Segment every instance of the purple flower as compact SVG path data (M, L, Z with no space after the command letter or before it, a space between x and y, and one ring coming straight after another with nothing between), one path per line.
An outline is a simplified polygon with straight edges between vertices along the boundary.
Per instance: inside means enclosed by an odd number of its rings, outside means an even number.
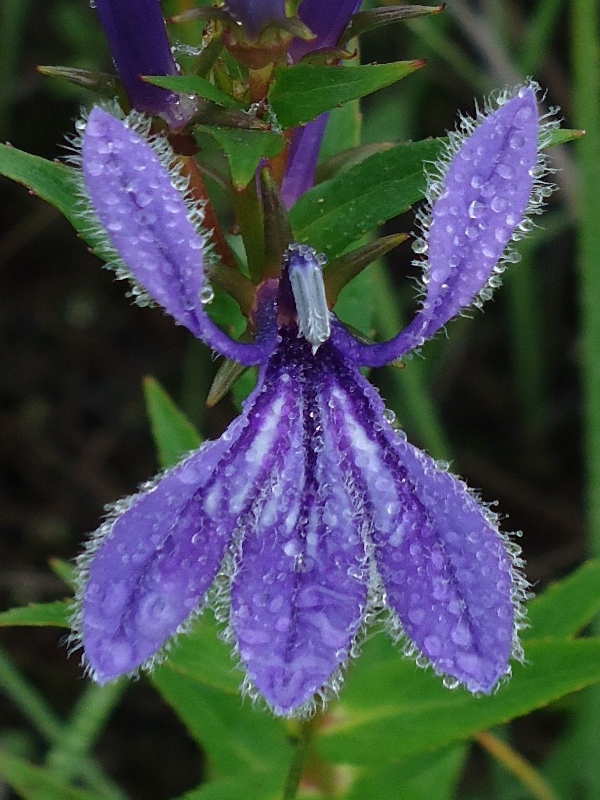
M285 0L227 0L225 7L235 19L241 23L251 36L257 38L265 27L272 23L286 19L285 8Z
M117 72L125 88L133 108L163 117L175 130L185 125L193 115L194 107L190 100L171 91L154 86L141 80L140 75L165 76L177 75L178 71L170 46L159 0L96 0L95 4L108 41Z
M357 341L327 309L319 255L305 245L291 245L279 280L269 279L257 289L254 342L242 344L229 339L210 321L202 301L210 297L204 278L205 239L181 192L181 178L166 171L170 158L163 140L146 141L137 121L121 122L97 107L91 112L82 144L83 179L97 221L106 231L116 258L159 304L212 348L245 364L260 364L259 383L237 418L219 439L206 444L114 508L79 560L80 582L75 628L89 672L100 684L156 663L173 635L184 630L207 602L230 603L228 632L247 674L247 686L260 693L277 715L293 715L338 686L341 673L368 617L385 600L394 634L406 637L406 652L417 654L451 685L463 684L469 691L489 693L510 670L509 658L522 656L517 637L527 585L519 574L519 549L498 530L496 517L464 484L414 446L391 423L379 395L360 373L360 366L385 364L417 347L470 304L486 298L508 243L528 227L527 213L538 211L546 187L540 182L544 163L538 156L539 125L534 88L528 86L499 98L496 107L451 135L442 175L429 177L429 213L423 215L418 251L428 250L422 304L413 322L391 342L370 345Z
M294 63L308 53L316 50L336 47L352 16L360 7L362 0L303 0L298 11L298 16L317 37L308 41L297 38L291 45L290 54Z
M299 17L317 37L311 40L294 39L289 52L292 59L295 63L308 53L316 50L336 47L353 14L361 6L361 0L303 0L299 9ZM320 149L329 117L327 112L305 126L297 129L293 134L285 173L281 189L284 202L289 209L314 183Z

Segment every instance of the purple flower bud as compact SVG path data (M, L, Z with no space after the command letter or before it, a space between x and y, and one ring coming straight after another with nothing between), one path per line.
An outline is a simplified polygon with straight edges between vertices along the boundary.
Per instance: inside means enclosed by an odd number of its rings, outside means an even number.
M240 22L252 37L257 38L265 27L270 24L286 18L285 9L285 0L227 0L225 8Z
M361 0L303 0L300 5L298 13L299 17L316 36L313 40L307 41L299 39L295 39L290 50L290 54L293 60L297 61L308 53L318 49L331 48L336 46L349 23L352 15L357 11L361 4Z
M163 76L178 75L178 70L171 51L159 0L96 0L95 4L110 47L111 53L119 76L127 92L131 105L135 109L164 117L171 127L177 129L186 124L194 112L192 101L175 93L149 84L141 80L140 75Z
M393 426L378 394L359 371L364 363L385 363L419 344L480 295L525 214L538 210L530 192L541 181L537 147L539 127L533 88L527 86L451 139L450 162L429 185L430 212L423 224L423 246L430 246L425 295L416 320L392 342L370 346L358 341L326 310L318 254L306 246L291 246L280 282L270 281L256 293L258 341L243 345L231 341L209 320L201 305L205 237L194 230L178 181L161 161L162 140L147 143L130 126L95 108L90 117L82 146L85 182L94 213L121 258L150 294L195 334L227 356L261 364L257 387L223 437L207 444L116 507L79 560L79 588L74 627L89 672L101 683L156 664L168 643L208 602L209 590L218 574L216 602L229 618L229 631L246 672L245 686L282 716L301 713L338 690L342 673L370 610L385 596L394 635L406 638L405 651L444 676L448 686L462 685L472 692L490 693L510 671L510 658L522 658L518 637L528 585L520 574L519 549L498 530L496 516L459 480L414 447ZM272 331L276 306L278 331Z
M303 0L299 9L299 17L317 37L312 40L295 39L290 48L290 56L295 63L306 54L318 49L335 47L350 21L352 14L356 12L360 6L362 0ZM285 174L282 184L282 197L287 208L291 208L298 198L314 185L316 171L320 149L330 114L322 114L318 118L295 131L293 135Z

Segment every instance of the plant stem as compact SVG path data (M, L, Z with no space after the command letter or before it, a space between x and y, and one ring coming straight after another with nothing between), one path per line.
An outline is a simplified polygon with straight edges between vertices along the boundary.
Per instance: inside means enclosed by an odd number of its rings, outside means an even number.
M282 800L295 800L302 775L307 759L317 718L316 716L308 720L305 720L300 723L294 754L284 786L283 791Z
M478 743L519 780L522 785L528 789L536 800L559 800L552 788L538 771L525 759L509 745L496 737L488 731L483 731L475 737Z

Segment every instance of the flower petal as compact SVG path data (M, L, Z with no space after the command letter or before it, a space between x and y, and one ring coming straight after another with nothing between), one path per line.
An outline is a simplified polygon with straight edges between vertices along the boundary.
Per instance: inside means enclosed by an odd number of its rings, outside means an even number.
M261 32L268 24L286 19L285 10L285 0L227 0L225 7L246 29L253 37L257 38Z
M138 110L154 114L161 114L173 128L179 128L187 123L195 111L196 105L187 98L145 82L139 77L143 75L164 76L177 75L178 71L170 46L159 0L126 0L95 0L95 5L105 32L118 73L133 107Z
M372 538L377 566L385 588L389 607L397 614L405 632L438 672L451 677L473 692L489 693L501 677L509 672L509 656L519 654L516 639L516 604L522 592L506 542L496 527L494 515L481 505L463 483L437 466L433 460L412 446L385 421L381 402L370 386L363 381L362 392L347 393L334 388L330 398L331 424L340 426L341 457L353 465L356 481L364 493L366 514L372 519Z
M232 626L238 642L239 652L253 683L277 714L289 715L320 693L337 688L330 683L334 674L347 660L365 610L368 576L361 509L346 485L335 442L336 430L323 424L324 411L318 396L322 383L330 378L326 373L328 344L323 345L314 360L308 344L297 345L312 368L297 385L302 394L302 410L290 422L289 430L277 443L278 449L286 453L284 464L274 474L253 510L254 520L243 541L239 566L232 590Z
M291 398L276 387L260 385L247 404L243 415L237 418L219 440L207 444L142 492L122 503L92 541L80 564L82 569L81 620L75 625L80 628L86 660L95 678L103 683L148 663L203 600L221 564L225 550L232 540L237 521L247 513L255 497L255 487L263 482L280 456L274 445L287 423Z
M223 355L246 364L260 363L272 349L273 332L266 329L261 340L251 344L234 342L211 321L202 304L202 292L205 287L203 264L207 240L194 228L185 199L173 183L181 185L181 177L168 171L154 149L134 129L96 106L90 114L83 139L82 156L85 185L96 216L106 231L112 245L137 282L180 323L187 326L192 333ZM167 158L171 157L165 142L161 142Z
M308 41L297 38L293 41L290 51L291 59L296 62L309 52L319 49L335 47L350 21L352 14L356 12L360 6L362 0L303 0L299 7L298 16L317 37Z
M286 169L281 188L281 195L286 208L291 208L298 199L314 185L318 159L321 145L329 117L329 113L324 113L306 125L298 128L293 132Z
M483 119L477 128L465 121L468 134L459 147L453 145L459 134L451 135L450 152L453 158L440 181L434 180L429 193L439 195L431 207L431 221L423 214L424 238L421 243L428 251L426 270L426 293L420 309L410 325L395 338L382 344L358 346L359 363L366 366L380 366L402 356L432 336L453 317L480 298L486 299L502 268L499 262L528 210L538 155L539 121L535 93L533 87L522 87L517 94Z

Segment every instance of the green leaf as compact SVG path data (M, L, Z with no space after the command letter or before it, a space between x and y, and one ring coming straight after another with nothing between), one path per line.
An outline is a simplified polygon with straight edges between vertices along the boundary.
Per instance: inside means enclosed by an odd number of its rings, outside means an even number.
M197 131L211 136L218 142L228 160L231 178L235 188L239 190L243 189L253 178L260 161L264 158L272 158L279 154L285 145L285 140L282 135L268 131L247 130L214 126L198 126Z
M438 14L444 9L443 4L437 7L433 6L406 5L402 6L397 5L386 8L380 8L370 9L354 14L349 25L340 41L340 46L342 46L353 38L369 31L401 21L417 17Z
M49 565L53 572L66 584L71 588L75 588L77 583L77 573L74 563L58 558L54 557L49 559Z
M163 669L168 668L196 681L231 693L237 692L242 677L232 656L232 648L219 638L217 625L211 612L206 610L203 615L195 621L190 633L180 637L170 652L168 661Z
M70 627L69 617L70 611L69 603L65 601L57 601L43 604L31 604L25 607L10 609L0 613L0 626L4 627L11 626L43 626Z
M79 789L74 788L54 778L50 771L41 767L35 766L24 760L0 749L0 774L9 785L25 800L99 800L100 795Z
M150 420L154 441L157 447L159 462L163 468L171 466L178 462L184 454L199 447L201 439L196 430L170 397L155 379L147 376L144 380L144 389L147 411Z
M454 745L434 753L422 753L403 759L400 763L388 764L383 763L374 768L363 769L349 791L344 796L344 800L379 800L390 796L390 787L394 787L394 797L416 800L451 800L468 752L468 747L464 745Z
M372 334L375 316L374 288L380 273L380 264L373 264L343 288L336 304L336 313L342 321L356 331L368 337Z
M26 186L60 211L72 222L75 207L78 202L73 179L76 170L63 164L53 162L19 150L8 145L0 144L0 173Z
M281 795L279 791L266 787L260 782L254 782L246 777L243 781L228 778L213 781L181 796L178 800L280 800Z
M574 636L600 612L600 560L590 560L569 576L549 586L534 600L528 605L528 615L530 627L523 632L523 638L532 639L540 639L544 637L563 638Z
M549 140L547 146L551 147L559 145L579 139L586 135L585 131L576 129L568 129L558 128L550 132Z
M217 778L242 778L245 774L259 777L265 789L281 787L291 759L292 747L288 741L285 724L270 714L253 708L251 703L242 699L239 693L228 693L198 682L171 669L166 665L153 674L153 680L163 696L172 706L185 724L193 737L200 743L210 762L212 775Z
M386 64L345 67L317 66L301 64L290 67L281 67L275 71L275 81L269 93L269 101L280 125L284 128L289 128L309 122L321 114L347 102L364 96L398 81L420 68L426 62L419 60Z
M408 235L403 233L385 236L368 243L357 249L342 255L326 265L323 275L328 303L330 307L334 306L340 292L370 264L380 258L407 239Z
M423 163L436 159L444 143L440 140L425 140L410 144L403 144L367 158L341 174L315 187L301 197L291 210L291 220L298 241L307 243L332 258L342 253L350 245L376 226L407 210L410 206L422 198L426 184Z
M196 75L188 75L184 76L171 76L167 77L145 76L142 78L148 83L183 94L194 94L226 107L235 109L244 108L245 104L235 99L221 90L208 80Z
M514 665L512 679L494 695L476 698L464 690L446 690L437 676L418 669L379 637L368 642L366 657L348 677L347 684L327 726L322 730L318 748L323 757L336 763L378 764L382 761L393 760L465 739L480 731L524 715L565 695L600 681L600 639L556 641L529 641L526 648L526 665Z
M29 188L32 192L48 202L63 214L73 226L84 241L101 257L104 250L104 238L91 231L81 212L81 203L77 191L76 170L63 164L47 160L0 143L0 173Z

